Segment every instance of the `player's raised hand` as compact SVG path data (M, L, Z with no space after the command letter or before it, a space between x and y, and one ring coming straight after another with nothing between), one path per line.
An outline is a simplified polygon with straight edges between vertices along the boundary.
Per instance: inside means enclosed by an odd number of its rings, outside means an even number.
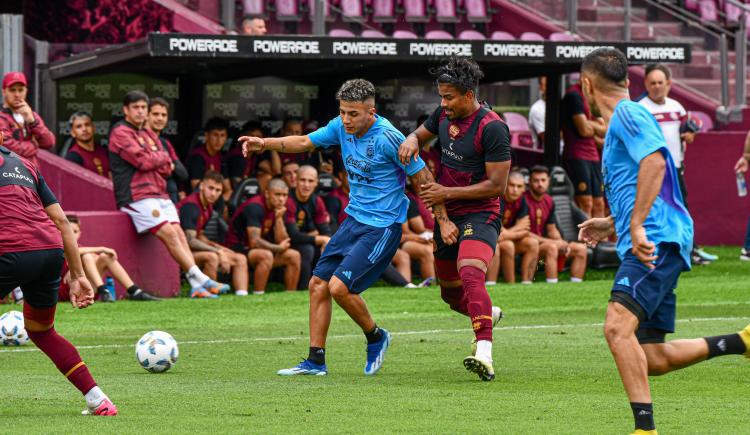
M410 134L399 146L398 157L400 161L403 165L408 165L412 159L416 162L419 152L419 142L417 138L414 134Z
M638 259L640 261L650 269L655 269L653 262L657 260L658 256L655 255L656 247L654 243L648 240L645 230L643 226L631 227L632 252Z
M595 247L598 243L600 241L604 240L610 236L614 231L613 221L609 218L591 218L578 225L579 231L578 240L585 243L590 247Z
M256 137L250 136L241 136L238 140L242 145L243 156L247 158L250 153L255 152L262 152L265 147L265 142L263 138Z
M452 245L458 241L458 228L453 222L448 219L443 219L439 221L441 237L442 241L447 245Z
M84 275L80 277L70 279L70 300L73 307L81 309L88 307L94 303L94 291L89 281Z
M737 162L734 167L734 171L736 172L745 173L748 171L748 160L743 157L745 156L742 156Z
M445 201L448 193L447 188L437 183L432 182L430 183L426 183L421 185L421 189L419 195L424 202L427 207L431 207L435 205L443 204Z

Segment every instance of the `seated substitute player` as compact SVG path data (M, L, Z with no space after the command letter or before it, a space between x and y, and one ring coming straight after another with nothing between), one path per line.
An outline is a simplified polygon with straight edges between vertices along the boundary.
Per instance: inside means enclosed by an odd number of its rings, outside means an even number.
M530 172L530 189L523 194L528 207L530 222L530 236L536 239L539 243L539 256L544 260L544 264L547 283L553 284L558 282L558 268L565 264L566 259L571 258L570 280L577 283L582 282L585 274L588 252L585 245L574 241L568 242L563 240L558 228L552 197L547 193L550 179L548 169L544 166L533 166Z
M408 260L406 263L408 274L405 278L410 284L412 280L411 267L412 259L420 264L420 275L423 281L418 287L425 287L430 285L434 281L435 275L435 267L432 242L433 238L433 233L427 229L420 213L420 208L417 200L413 199L407 195L409 199L409 207L407 210L407 221L402 224L402 234L400 250L404 251L408 256Z
M207 276L196 266L185 236L179 225L179 218L174 203L169 200L166 188L166 178L170 176L174 168L171 155L164 150L155 134L144 127L147 115L149 100L145 93L136 90L126 93L123 104L124 120L113 127L109 139L110 162L113 179L115 197L118 208L130 216L138 233L150 232L156 236L165 246L172 257L179 265L191 286L191 296L207 297L222 291L222 287Z
M265 192L250 198L241 204L230 219L228 232L225 239L225 245L233 250L247 255L248 262L254 269L254 294L264 294L271 270L278 267L284 267L284 283L286 291L295 291L299 280L300 266L300 252L291 248L291 242L288 231L288 226L294 226L293 204L289 198L289 189L281 179L275 178L270 181Z
M629 399L635 422L635 434L656 434L648 375L662 375L720 355L742 354L750 358L750 324L738 333L711 337L665 341L665 335L674 332L676 305L675 289L681 272L690 269L693 232L693 222L683 202L677 179L677 173L658 123L646 108L630 100L627 61L623 53L616 49L600 48L587 55L582 64L582 85L585 96L594 113L600 113L608 127L602 159L606 192L612 212L611 217L590 219L581 224L580 239L592 245L616 233L618 237L617 250L622 262L616 274L607 310L604 333Z
M322 198L315 192L318 185L318 172L313 166L304 165L297 170L297 188L291 191L290 197L294 206L290 213L294 218L294 224L289 233L293 248L300 252L301 258L300 275L297 289L306 289L310 279L312 270L325 247L330 240L331 231L330 226L330 218Z
M109 158L107 149L95 142L94 128L91 115L85 112L76 112L71 115L69 122L70 128L70 135L75 140L73 144L65 155L65 159L81 166L101 176L112 179L109 164Z
M204 130L204 144L195 147L187 158L186 165L188 171L191 189L195 189L202 179L205 172L211 170L225 174L224 167L223 150L228 138L229 124L222 118L215 117L207 120ZM225 178L223 197L226 202L231 196L232 190L229 180Z
M242 148L241 144L237 143L229 150L225 158L227 174L234 190L244 179L251 177L255 177L258 181L261 191L265 190L269 181L272 177L271 157L270 152L264 153L253 153L250 157L246 158L242 155ZM265 135L261 124L256 121L248 121L241 127L241 135L248 136L264 137Z
M224 182L224 178L220 173L210 170L205 173L197 191L189 195L177 204L181 226L184 232L196 263L211 279L216 280L218 270L232 275L232 283L236 296L247 296L248 282L248 267L245 255L233 251L208 239L202 232L211 217L214 205L221 196Z
M365 375L374 375L381 367L392 337L388 331L377 326L360 294L372 285L390 263L401 237L401 224L405 221L408 201L404 193L405 180L408 175L419 185L434 180L420 158L406 166L398 161L397 150L403 136L389 121L375 113L375 86L364 79L347 80L339 89L336 95L339 104L340 114L323 127L308 135L268 139L249 137L240 138L246 151L269 149L289 153L304 153L320 147L340 146L348 177L350 192L350 201L346 209L348 216L331 239L314 270L310 285L310 346L308 358L295 367L278 371L278 375L327 375L325 360L325 344L332 313L331 297L361 328L367 340ZM437 205L438 213L444 214L444 206ZM455 236L455 227L445 229Z
M84 308L94 303L94 292L84 273L74 235L62 209L41 175L33 164L4 147L0 146L0 173L11 174L0 181L0 219L3 223L3 230L0 234L0 298L4 298L15 288L20 286L24 294L23 312L25 328L31 341L54 362L57 368L85 397L87 408L84 412L91 415L117 416L117 408L98 386L75 347L55 330L54 321L63 262L67 259L71 270L70 293L72 305L77 308ZM0 130L0 145L3 136Z
M182 186L188 179L188 174L187 170L183 164L178 158L173 146L168 138L162 134L168 123L169 109L170 107L167 101L159 97L150 99L145 127L154 133L160 141L163 147L169 154L174 165L174 169L171 175L167 179L167 191L171 201L176 204L186 195Z
M510 164L510 136L508 128L498 115L476 99L483 74L479 66L471 59L453 57L448 62L433 70L441 103L427 120L405 139L398 152L402 162L408 162L420 151L420 145L438 136L442 154L439 182L420 185L420 195L428 207L432 206L436 219L435 242L435 260L443 300L454 310L470 318L477 346L475 354L464 359L466 369L477 374L483 382L495 379L492 363L492 329L503 314L498 307L494 307L485 286L487 269L494 254L501 224L499 198L505 190ZM457 232L445 233L446 226L459 227ZM447 215L434 208L444 204Z
M115 280L126 288L128 299L136 301L159 301L160 299L151 295L135 284L118 260L117 252L111 248L101 247L79 247L79 252L85 273L88 280L94 287L102 302L115 302L106 288L102 277L105 273L109 272ZM79 219L75 216L67 216L77 243L79 241L82 233ZM66 263L64 269L63 282L69 297L69 285L71 275Z
M530 234L530 226L529 210L524 196L525 188L524 176L519 172L515 171L510 173L506 191L503 197L504 207L503 206L502 229L498 241L497 255L498 259L497 264L501 267L504 279L508 283L515 283L515 258L517 254L521 255L521 284L531 284L535 274L539 253L539 241Z

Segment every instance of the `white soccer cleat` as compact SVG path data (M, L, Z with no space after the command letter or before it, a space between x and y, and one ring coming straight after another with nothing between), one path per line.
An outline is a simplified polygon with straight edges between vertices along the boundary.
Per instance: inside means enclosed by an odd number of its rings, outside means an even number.
M468 356L462 361L466 369L471 372L477 374L482 381L492 381L495 377L494 369L492 365L492 361L487 360L479 357L473 356Z

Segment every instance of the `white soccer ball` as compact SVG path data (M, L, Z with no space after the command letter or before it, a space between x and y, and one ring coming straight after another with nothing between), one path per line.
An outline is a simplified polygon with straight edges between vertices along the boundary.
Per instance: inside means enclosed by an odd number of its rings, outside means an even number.
M176 340L168 333L161 331L150 331L143 336L136 344L136 358L141 367L150 372L157 373L164 372L170 369L177 361L179 354L178 346Z
M23 314L18 311L10 311L0 315L0 339L4 346L18 346L26 344L29 340L29 338L24 326L24 321Z

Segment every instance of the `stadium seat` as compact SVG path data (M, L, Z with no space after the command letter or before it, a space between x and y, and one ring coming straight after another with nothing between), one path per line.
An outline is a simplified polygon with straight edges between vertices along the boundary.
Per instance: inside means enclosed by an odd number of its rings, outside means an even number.
M699 8L699 0L685 0L684 3L684 7L689 10L693 11L697 11Z
M727 22L738 23L742 10L738 7L725 0L723 2L723 10L725 14L726 20Z
M699 8L698 12L700 17L703 22L716 22L718 19L718 13L717 6L714 0L700 0L699 4Z
M223 243L224 239L229 227L227 223L220 215L217 210L213 210L211 215L203 230L203 234L210 240L217 243Z
M240 205L249 198L260 193L260 186L258 180L252 177L242 181L237 187L230 198L228 206L229 215L231 216L237 208Z
M702 124L701 132L705 132L710 131L714 129L714 123L712 117L706 113L701 111L690 111L689 116L694 119L699 120Z
M526 149L532 149L534 144L531 130L526 117L518 113L512 112L505 112L502 114L511 134L511 146L514 147Z
M575 204L573 200L574 190L572 183L562 167L552 167L550 174L550 184L548 192L551 196L554 202L557 225L563 239L567 241L578 241L578 231L577 225L589 218ZM605 241L599 243L595 249L589 249L589 263L591 267L596 268L616 267L620 263L614 243Z
M490 22L491 18L488 13L488 5L486 0L464 0L464 7L466 16L466 20L471 23L481 23Z
M372 0L372 20L375 22L396 22L396 12L395 10L396 0Z
M260 15L268 19L268 14L266 8L266 0L242 0L243 10L244 15Z
M354 33L349 30L343 29L331 29L328 34L328 36L335 37L348 38L357 36Z
M298 0L275 0L276 14L276 19L279 21L300 21L302 18L300 11Z
M453 35L445 31L441 30L432 30L425 33L425 39L454 39Z
M429 21L429 16L426 5L425 0L403 0L404 17L405 21L410 22L425 22Z
M552 41L575 41L576 39L574 36L567 32L554 32L550 34L549 40Z
M383 33L377 30L371 29L365 29L364 31L363 29L361 36L364 38L387 38L387 36Z
M491 38L492 40L501 41L511 41L516 39L515 36L508 32L504 31L495 31L491 34Z
M365 18L364 9L363 5L362 0L341 0L340 4L341 14L342 20L346 22L354 21L355 22L361 22Z
M475 30L463 30L459 35L458 39L467 40L486 40L485 36L481 33Z
M455 23L459 21L457 14L456 8L456 4L455 0L433 0L434 3L433 6L435 10L435 16L437 21L443 23Z
M392 34L393 38L402 39L418 39L418 36L414 33L410 31L404 30L397 30Z
M544 41L544 37L543 37L537 33L533 32L525 32L520 35L519 40L526 41Z

